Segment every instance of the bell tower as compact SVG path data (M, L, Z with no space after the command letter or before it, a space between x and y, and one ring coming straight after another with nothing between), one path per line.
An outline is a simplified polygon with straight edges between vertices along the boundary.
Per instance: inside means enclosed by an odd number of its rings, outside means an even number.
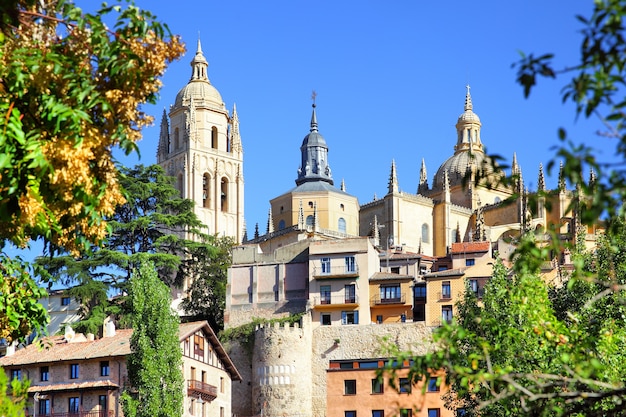
M239 129L239 123L236 107L229 113L218 90L210 83L208 76L208 63L203 54L199 39L196 53L191 62L192 71L190 80L178 93L169 113L164 112L161 124L161 131L157 155L157 163L163 167L167 174L175 178L175 185L183 197L194 201L194 211L199 218L208 228L208 233L232 237L237 243L241 242L244 231L244 200L243 151Z

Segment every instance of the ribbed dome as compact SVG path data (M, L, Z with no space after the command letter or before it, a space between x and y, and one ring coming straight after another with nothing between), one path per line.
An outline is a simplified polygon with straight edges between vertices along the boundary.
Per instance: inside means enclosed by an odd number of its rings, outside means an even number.
M468 123L466 122L475 123L480 123L480 120L477 114L475 113L470 109L468 110L467 110L459 116L458 121L459 122L463 122Z
M305 147L310 146L320 146L327 147L326 141L320 133L316 131L313 131L306 135L303 141L301 146Z
M190 104L190 100L193 99L195 106L205 106L207 107L225 111L225 105L220 94L217 89L210 84L207 80L192 80L178 92L176 97L174 107L188 106Z
M457 153L446 160L439 168L434 178L432 190L442 190L444 185L444 173L448 171L448 178L450 187L462 185L465 178L472 169L476 172L483 170L483 175L493 173L492 163L491 159L482 152L471 152L469 150Z

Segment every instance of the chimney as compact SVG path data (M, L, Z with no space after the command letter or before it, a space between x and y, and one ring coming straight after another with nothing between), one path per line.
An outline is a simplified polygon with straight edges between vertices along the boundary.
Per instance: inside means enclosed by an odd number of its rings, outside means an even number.
M95 337L93 333L87 333L87 340L90 341L94 341L95 339Z

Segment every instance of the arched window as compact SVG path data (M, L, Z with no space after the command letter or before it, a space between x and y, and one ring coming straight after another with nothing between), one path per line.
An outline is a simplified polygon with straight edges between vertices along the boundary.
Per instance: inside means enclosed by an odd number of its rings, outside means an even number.
M228 211L228 182L227 178L223 177L221 181L221 210L224 211Z
M278 226L278 230L283 230L285 227L285 222L284 220L280 220Z
M174 150L178 150L180 147L180 140L179 133L179 129L177 126L174 131Z
M339 218L338 223L338 231L342 233L346 233L346 222L344 218Z
M494 199L494 203L496 204L501 202L501 198L497 196Z
M183 177L182 173L180 173L177 178L177 188L180 194L181 199L183 196L184 198L184 188Z
M218 136L217 129L214 125L211 130L211 148L216 149L218 148Z
M203 202L202 206L209 209L211 200L210 185L211 183L210 176L207 172L203 175L202 186L202 202Z
M422 242L425 243L429 243L430 241L429 227L428 224L424 223L422 226L422 232L421 230L422 236Z
M457 231L455 230L451 230L450 235L450 242L453 243L457 243Z
M314 216L312 215L308 215L306 219L306 225L309 226L313 226L314 224Z

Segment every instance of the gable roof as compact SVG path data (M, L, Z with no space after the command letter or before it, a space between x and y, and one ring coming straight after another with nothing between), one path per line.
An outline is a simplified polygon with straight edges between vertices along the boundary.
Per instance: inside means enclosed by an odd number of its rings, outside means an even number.
M119 356L125 356L131 354L130 342L130 338L132 334L132 329L122 329L117 331L114 336L100 338L92 341L87 340L83 341L67 342L63 335L44 338L39 342L34 343L16 351L14 354L0 358L0 366L5 366L24 365L76 360L86 360Z
M197 322L181 323L179 327L179 340L182 341L199 330L203 331L213 347L218 356L233 381L241 381L242 377L238 371L214 332L207 321L195 321Z
M451 252L452 254L461 253L474 253L487 252L491 246L489 241L484 242L480 241L478 242L466 242L452 243Z

